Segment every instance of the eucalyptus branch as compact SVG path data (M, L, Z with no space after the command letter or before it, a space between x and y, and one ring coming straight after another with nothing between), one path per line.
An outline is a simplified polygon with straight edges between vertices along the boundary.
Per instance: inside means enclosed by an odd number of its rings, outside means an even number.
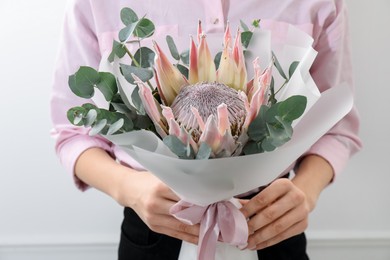
M141 68L141 65L140 64L135 58L127 47L128 46L124 45L123 46L126 52L129 56L133 62L136 66L136 67ZM154 90L154 89L152 85L148 79L146 82L149 87L153 92ZM138 42L140 42L139 40Z

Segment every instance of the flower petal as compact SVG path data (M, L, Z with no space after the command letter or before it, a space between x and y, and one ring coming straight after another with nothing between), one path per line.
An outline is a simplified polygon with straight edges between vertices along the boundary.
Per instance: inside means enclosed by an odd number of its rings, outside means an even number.
M135 80L135 83L138 85L139 89L139 95L146 112L154 124L158 133L162 138L166 136L167 132L166 123L163 117L162 118L161 108L158 103L153 96L151 89L135 75L132 75Z
M195 107L191 106L191 110L193 114L197 121L199 127L202 132L203 132L205 128L205 124L202 118L199 113L199 112Z
M227 105L223 103L217 107L218 121L218 129L221 135L223 135L227 132L226 131L230 130L229 111L228 113Z
M166 105L171 105L173 101L176 96L180 91L183 86L189 84L185 78L178 69L174 66L172 64L167 57L162 51L158 44L154 42L154 47L156 51L155 69L156 69L158 79L160 88L159 89L163 94L164 98L165 96Z
M188 144L188 142L196 153L198 151L198 147L196 143L193 139L191 135L182 127L181 128L179 124L174 117L174 116L173 112L171 108L166 106L162 106L162 113L166 120L167 120L169 127L169 135L172 135L178 137L184 144Z
M229 50L228 46L225 45L222 54L219 66L217 73L217 82L224 84L232 88L235 88L235 83L234 85L235 80L235 76L237 71L237 67L231 54Z
M217 123L213 115L210 115L207 120L205 127L205 129L200 137L198 144L200 145L203 141L204 142L209 145L214 153L218 151L219 145L220 147L222 137L218 129Z
M237 66L238 74L238 80L235 82L240 86L239 89L243 91L246 91L247 73L246 68L244 55L243 51L243 47L241 41L241 33L238 29L237 33L234 46L233 49L233 57Z
M205 35L201 35L200 42L198 50L198 81L201 82L214 82L216 79L216 70L215 65L208 46Z
M199 82L198 77L198 57L197 48L191 36L190 56L189 73L189 83L193 85L194 84L198 82Z
M197 38L199 44L200 42L201 36L203 35L203 31L202 29L201 22L199 19L198 23L197 32Z
M231 48L232 40L231 34L230 31L230 25L228 21L224 35L224 47L227 47L229 49Z

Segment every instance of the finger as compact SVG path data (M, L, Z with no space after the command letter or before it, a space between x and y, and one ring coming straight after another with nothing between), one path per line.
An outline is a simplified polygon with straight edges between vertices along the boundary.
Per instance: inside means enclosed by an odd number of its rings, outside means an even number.
M249 201L248 199L238 199L238 200L241 205L242 206L246 205Z
M181 240L197 245L199 240L199 237L188 233L182 232L172 229L165 227L160 227L159 231L155 231L178 239Z
M270 205L259 212L251 218L248 222L249 233L251 234L257 230L262 228L273 222L278 219L282 216L296 207L300 206L304 201L305 197L304 197L303 193L297 190L291 190L285 194L276 201L275 201Z
M295 224L285 231L267 240L255 245L251 247L251 249L256 250L260 250L265 248L279 243L283 241L296 235L300 234L305 231L308 225L307 220L303 220Z
M153 231L160 233L186 241L195 244L197 244L199 239L199 233L200 225L188 225L183 223L172 217L168 216L160 216L160 221L154 225L150 227Z
M256 245L268 240L281 234L285 232L292 227L298 223L303 222L301 221L307 222L309 211L303 204L295 208L273 222L266 226L258 230L248 238L248 244L252 245Z
M180 197L175 193L166 185L162 183L161 185L160 196L171 201L178 202L180 199Z
M240 209L246 218L249 218L261 210L265 208L270 204L285 194L290 190L292 185L290 180L284 179L279 179L266 188L264 190L254 197Z
M165 215L156 216L158 217L158 222L154 222L151 228L152 230L156 231L162 228L172 230L178 233L185 233L194 236L199 236L200 226L199 224L195 225L189 225L182 222L171 216Z

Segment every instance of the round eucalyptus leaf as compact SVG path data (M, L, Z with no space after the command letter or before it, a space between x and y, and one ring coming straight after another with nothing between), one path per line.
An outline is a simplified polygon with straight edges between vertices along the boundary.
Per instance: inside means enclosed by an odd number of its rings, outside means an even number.
M137 14L130 8L126 7L122 9L120 14L121 20L123 23L123 24L127 26L138 21L138 17Z
M104 128L107 124L107 120L105 119L101 119L103 120L98 121L91 129L89 133L90 136L93 136L100 133Z
M283 120L291 122L296 119L300 117L304 112L306 108L307 102L307 98L304 96L298 95L294 95L296 96L292 96L281 102L280 103L278 111L278 114Z
M259 153L265 152L264 151L258 143L253 141L248 141L250 142L247 142L243 149L243 153L246 155L254 154Z
M80 97L85 98L91 98L94 94L94 86L99 82L100 78L98 72L94 69L90 67L85 66L81 66L77 72L73 75L70 76L68 82L70 88L74 94Z
M83 125L82 121L87 110L83 107L73 107L67 111L67 117L69 121L70 122L75 125L79 126Z
M122 43L127 42L128 39L133 35L138 24L137 22L128 25L124 28L119 31L118 39L119 37L119 39Z
M138 49L134 55L134 58L142 68L148 68L153 67L155 56L155 52L149 48L147 47L142 47ZM135 66L136 66L133 61L133 63L130 65Z
M124 45L125 44L120 43L115 40L113 40L113 43L112 50L108 58L109 63L110 62L113 62L115 58L115 57L122 58L126 53L126 49Z
M152 21L146 18L141 18L137 24L133 34L134 34L134 36L141 38L145 38L149 37L153 34L155 30L155 26Z
M83 117L80 113L78 116L77 114L74 118L73 123L74 125L78 125L82 123Z
M107 101L111 101L115 95L117 92L118 94L118 88L116 83L116 79L114 75L110 73L106 72L99 72L100 80L100 81L96 86L102 93Z
M132 74L134 74L140 78L143 82L145 82L153 78L153 72L151 69L145 68L141 68L124 64L120 64L120 68L123 75L128 82L132 84L135 84Z
M92 125L95 121L97 117L98 114L96 110L94 109L90 109L92 110L89 110L85 117L84 124L84 126L88 127Z
M121 129L124 124L124 120L125 119L121 118L119 120L110 125L110 126L106 134L107 135L111 135L115 133L116 132Z

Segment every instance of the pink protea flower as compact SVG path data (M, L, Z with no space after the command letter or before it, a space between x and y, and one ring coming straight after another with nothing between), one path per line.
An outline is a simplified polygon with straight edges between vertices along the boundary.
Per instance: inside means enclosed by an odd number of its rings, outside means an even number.
M153 43L156 53L155 70L157 87L162 103L160 105L153 96L149 87L135 76L136 82L140 88L139 93L146 112L153 122L159 135L163 138L168 135L173 135L177 137L185 144L190 145L196 153L203 142L207 143L212 149L211 157L223 157L239 155L248 139L247 130L249 125L257 115L262 104L267 102L266 93L271 80L271 64L263 70L260 68L258 59L253 61L254 73L253 79L248 82L240 34L238 30L233 46L229 26L227 26L224 38L224 46L218 70L216 70L206 39L199 22L198 31L198 47L191 38L190 51L189 78L185 78L161 50L157 43Z

